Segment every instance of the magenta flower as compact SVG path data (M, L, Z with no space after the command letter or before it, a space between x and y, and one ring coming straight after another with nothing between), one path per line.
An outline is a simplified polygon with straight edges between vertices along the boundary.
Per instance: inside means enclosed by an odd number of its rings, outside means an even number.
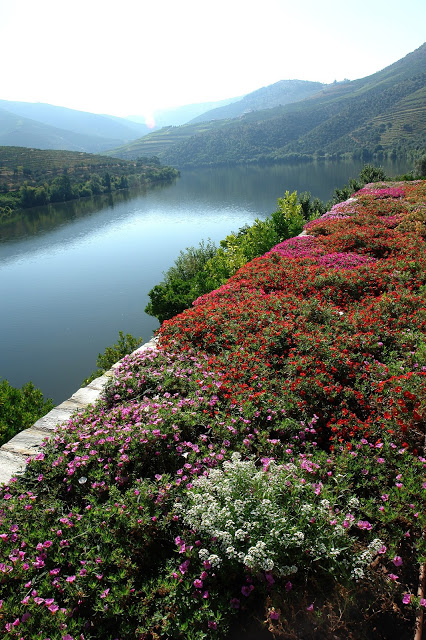
M389 573L388 576L390 580L395 581L399 578L399 576L392 573Z
M271 620L278 620L280 616L280 614L274 610L272 610L269 612L269 616Z
M189 566L190 562L191 561L187 560L186 561L182 563L179 567L179 570L183 576L185 574Z
M403 561L401 557L399 556L395 556L393 560L392 559L393 564L397 567L401 566L403 563Z
M194 580L193 584L196 588L201 589L203 586L203 581L199 579L195 579L197 580Z
M254 586L252 585L246 585L241 588L241 593L247 598L254 589Z
M409 593L405 593L407 594L404 594L402 601L405 604L409 604L411 600L411 594Z

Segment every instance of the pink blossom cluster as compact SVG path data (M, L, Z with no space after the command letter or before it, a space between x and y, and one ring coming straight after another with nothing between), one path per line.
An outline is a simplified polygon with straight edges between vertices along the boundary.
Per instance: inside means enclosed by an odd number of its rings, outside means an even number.
M335 253L323 254L324 250L318 241L314 236L307 235L289 239L275 246L267 255L273 253L277 253L286 258L310 258L318 264L329 268L340 269L350 269L376 262L376 259L368 256L350 252L346 253L341 252Z
M344 219L356 214L358 210L355 198L351 198L346 201L338 203L333 206L330 211L329 211L324 214L319 218L311 221L304 225L304 229L308 230L322 223L326 220Z
M323 253L323 250L320 244L314 236L306 235L288 239L274 246L269 253L264 255L268 255L271 253L278 253L284 257L289 258L315 258Z
M318 264L331 268L339 269L350 269L367 264L370 264L376 262L375 258L369 256L353 253L332 253L318 257Z
M367 185L357 192L357 195L372 195L375 199L392 198L400 198L405 196L405 191L400 187L378 187L375 185L376 188L372 188L368 185Z

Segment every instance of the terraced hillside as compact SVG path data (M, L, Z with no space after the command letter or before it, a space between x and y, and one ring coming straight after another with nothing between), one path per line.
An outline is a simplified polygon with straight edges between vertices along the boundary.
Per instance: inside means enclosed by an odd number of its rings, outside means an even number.
M166 140L163 133L163 145L154 147L163 162L178 167L259 162L278 162L295 156L306 157L347 154L369 158L382 154L419 153L426 145L426 43L420 48L386 68L368 77L328 86L314 95L299 102L261 111L254 111L238 118L205 124L205 130L193 129L191 124L180 127ZM118 157L145 155L151 141L160 141L160 132L134 142L113 152Z

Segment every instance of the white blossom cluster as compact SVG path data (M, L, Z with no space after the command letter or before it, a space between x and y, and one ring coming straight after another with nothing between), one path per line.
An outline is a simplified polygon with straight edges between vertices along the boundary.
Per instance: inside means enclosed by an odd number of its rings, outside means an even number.
M283 576L295 573L304 564L326 559L335 565L336 573L346 568L355 579L381 546L373 545L357 557L350 549L347 520L343 526L348 511L335 508L334 500L317 496L310 485L299 475L296 465L278 465L271 461L266 470L257 468L254 460L241 460L240 453L234 453L230 461L224 462L222 468L210 470L209 475L195 479L191 490L187 492L186 501L174 505L185 523L203 537L206 547L199 550L199 558L215 566L227 561L240 563L250 569L271 572ZM350 499L352 511L359 501Z

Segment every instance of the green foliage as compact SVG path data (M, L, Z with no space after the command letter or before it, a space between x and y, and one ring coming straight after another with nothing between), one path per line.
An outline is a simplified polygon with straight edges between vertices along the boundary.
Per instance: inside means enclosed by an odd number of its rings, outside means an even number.
M119 340L114 344L106 348L103 354L99 353L96 362L98 369L83 381L82 385L84 386L88 384L97 377L99 377L125 356L133 352L142 344L143 340L140 336L137 338L128 333L126 335L121 331L119 331Z
M382 167L377 167L373 165L369 164L365 164L362 168L359 175L359 180L365 184L375 182L384 181L388 179L387 175Z
M195 298L210 290L206 282L207 275L204 271L207 264L217 252L217 246L209 239L207 242L201 241L198 247L190 247L180 253L174 264L164 275L164 281L154 287L149 293L150 301L145 310L148 314L158 318L161 323L188 308Z
M54 406L50 399L44 400L42 392L34 386L32 382L25 383L21 389L12 387L7 380L0 381L0 445L4 444L19 432L31 426L41 417L50 411Z
M0 222L9 220L13 212L54 202L63 202L94 195L99 195L127 188L145 186L171 180L179 175L175 169L161 166L157 158L147 158L145 162L121 160L104 156L73 152L30 149L22 147L0 147Z
M297 193L296 191L290 194L290 192L286 190L284 198L278 198L278 210L272 214L272 220L274 228L278 236L278 242L297 235L303 230L303 226L306 221L303 215L302 205L298 202Z
M362 168L357 179L351 178L347 184L340 188L335 188L332 199L326 204L327 208L331 208L333 205L346 200L352 196L354 192L360 190L365 184L383 181L388 179L382 167L377 167L371 164L367 163Z
M326 205L320 198L316 197L312 197L311 192L302 192L298 197L304 219L309 221L317 218L326 213L327 209Z
M174 266L170 267L165 276L165 282L167 283L176 279L189 280L193 278L217 252L217 247L209 238L207 242L201 241L198 247L189 247L184 251L182 250L175 262Z
M415 163L414 168L414 173L416 178L422 178L426 177L426 154L424 154L418 158Z
M154 286L149 292L150 301L146 307L145 312L150 315L158 318L160 322L171 318L189 307L193 299L193 294L191 290L191 282L183 280L179 278L175 278L166 283L164 282Z

